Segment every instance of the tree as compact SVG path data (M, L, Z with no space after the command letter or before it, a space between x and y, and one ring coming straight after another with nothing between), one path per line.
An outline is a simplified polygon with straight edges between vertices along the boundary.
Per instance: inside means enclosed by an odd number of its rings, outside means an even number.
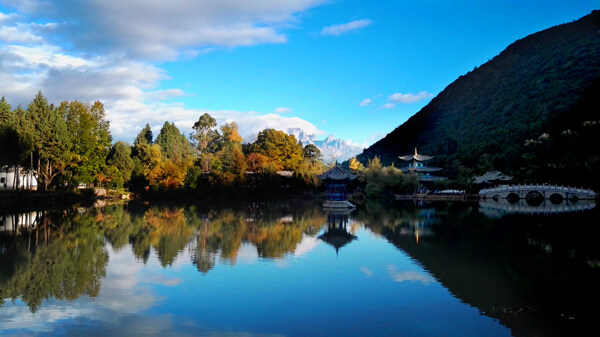
M216 156L218 163L214 169L213 174L221 184L230 185L237 181L243 180L246 169L246 159L241 149L241 146L237 146L234 144L228 144L216 154Z
M303 148L302 152L304 158L308 160L312 163L316 162L322 158L322 156L321 152L319 148L313 144L308 144Z
M70 153L71 140L64 117L60 114L58 110L48 105L47 100L40 91L27 108L27 116L33 123L33 148L37 162L38 177L43 178L43 183L45 190L49 187L52 181L58 174L63 173L68 164Z
M135 139L133 144L134 146L138 146L144 144L149 144L151 145L153 141L153 134L150 125L147 123L143 129L139 132Z
M186 173L190 165L178 165L171 160L164 160L157 165L149 172L147 177L149 182L149 186L159 190L172 190L180 188L184 185Z
M360 172L364 170L365 168L363 164L354 157L351 157L349 161L349 169L356 172Z
M242 150L242 137L239 135L237 123L233 122L229 123L225 123L221 128L222 136L220 138L219 150L215 154L213 161L213 165L212 177L222 185L231 185L244 179L246 168L246 159Z
M4 125L0 125L0 165L17 165L28 155L31 150L31 144L29 140L21 135L12 125Z
M10 104L6 101L4 95L0 100L0 126L12 124L13 120L13 115L12 113Z
M117 141L113 146L107 158L107 164L115 167L121 175L123 179L123 183L127 183L131 179L131 175L134 168L134 162L131 156L132 149L128 143L121 141ZM121 188L122 186L116 186Z
M142 188L150 185L148 179L150 172L162 162L162 156L161 147L157 144L139 144L132 150L132 157L134 164L134 169L132 173L132 179L130 184L130 188Z
M69 133L71 146L70 151L70 164L68 169L72 174L76 182L93 183L106 164L106 158L110 150L112 139L109 129L109 123L105 118L105 114L103 104L97 101L91 105L77 101L63 101L58 108L60 114L64 116Z
M11 165L18 165L31 150L31 141L27 134L19 131L19 124L14 112L11 110L11 106L6 101L3 96L0 100L0 164Z
M142 188L148 185L147 175L152 169L162 161L162 155L160 146L155 144L153 146L153 134L150 125L146 123L146 126L139 132L134 141L131 156L133 160L134 166L131 179L130 188L136 189L137 188Z
M12 125L19 134L22 139L24 143L28 144L26 151L24 148L23 160L28 153L30 158L29 163L31 168L34 169L34 139L35 127L33 121L30 117L26 110L24 110L20 105L12 112L13 118Z
M411 193L418 187L418 180L416 176L412 175L404 175L401 170L397 169L393 165L386 167L382 165L380 160L377 156L368 162L367 168L361 172L361 178L365 183L365 193L368 198L383 201L389 201L393 199L395 193L397 193L401 191Z
M211 149L211 144L221 136L218 133L215 128L217 124L215 120L210 114L206 113L201 115L198 121L194 123L193 128L194 132L189 137L197 142L197 147L200 154L204 154L208 152L214 152L214 149Z
M239 134L238 128L238 124L235 122L231 122L229 123L225 123L225 124L221 126L222 138L223 138L225 142L236 143L241 144L243 140L241 136Z
M159 145L161 148L162 153L165 158L173 160L176 163L182 163L187 159L193 155L191 145L188 140L179 130L174 123L165 122L157 138L155 143Z
M266 156L259 153L253 153L255 152L251 153L247 156L247 169L250 171L254 172L258 172L262 171L266 168L270 161L270 158Z
M261 154L271 158L274 165L276 165L277 169L295 170L302 161L302 147L297 141L295 136L285 134L284 132L272 129L265 129L259 133L255 142L249 146L249 152L253 152Z

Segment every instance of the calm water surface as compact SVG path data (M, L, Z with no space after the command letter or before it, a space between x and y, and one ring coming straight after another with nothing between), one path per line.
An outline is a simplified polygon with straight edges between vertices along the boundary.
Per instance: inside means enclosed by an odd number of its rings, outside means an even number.
M229 207L140 205L132 204L0 215L0 335L13 336L133 336L137 335L184 336L545 336L574 336L595 324L600 317L600 248L598 243L600 216L597 209L567 214L541 215L513 215L467 203L368 205L347 215L325 213L319 204L294 202L277 204L255 203Z

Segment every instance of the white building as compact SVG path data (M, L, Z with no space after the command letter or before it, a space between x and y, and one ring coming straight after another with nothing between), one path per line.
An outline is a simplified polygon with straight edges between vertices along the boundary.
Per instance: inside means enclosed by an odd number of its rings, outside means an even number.
M12 166L4 166L0 168L0 190L15 190L18 185L18 190L37 190L38 182L34 172L20 167L18 169L18 173L19 174L15 175L16 167Z

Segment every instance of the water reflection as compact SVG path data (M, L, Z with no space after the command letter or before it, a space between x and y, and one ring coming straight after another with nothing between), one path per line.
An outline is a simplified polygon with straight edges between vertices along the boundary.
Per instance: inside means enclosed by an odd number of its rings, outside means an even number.
M327 226L323 234L319 235L318 238L323 241L334 247L336 251L336 254L339 254L339 249L348 244L354 240L357 240L357 237L348 231L348 218L349 210L342 210L335 212L329 212L327 216Z
M98 228L88 215L78 215L74 218L53 214L43 214L40 218L39 214L28 213L16 215L4 215L8 230L1 231L0 250L0 305L4 304L5 299L19 299L26 303L34 313L44 301L51 298L73 300L82 295L96 296L100 290L101 278L104 277L108 256L102 237L97 235Z
M5 234L13 234L17 235L23 230L25 231L36 227L38 223L40 216L40 212L34 211L24 213L0 215L0 233Z
M381 269L394 284L403 283L413 292L415 283L430 287L439 283L453 296L510 329L514 336L577 334L600 318L600 310L595 307L600 298L595 288L600 280L600 249L596 241L600 230L594 226L599 218L598 211L540 217L516 214L495 218L484 216L477 204L404 204L387 207L377 204L369 204L349 214L325 214L319 204L266 204L256 203L226 208L210 208L197 205L174 207L130 203L64 211L46 211L34 214L4 216L0 234L0 305L9 300L23 301L33 313L55 300L95 299L102 290L112 292L95 303L128 313L149 310L161 302L147 290L132 290L140 281L132 281L132 273L144 274L144 266L152 265L159 269L183 269L190 264L192 272L206 280L202 287L193 285L196 292L205 291L216 297L215 302L226 301L227 296L235 297L235 306L247 300L227 294L236 290L228 287L220 296L212 294L220 284L236 283L238 280L210 279L219 265L235 266L240 269L246 256L279 263L315 250L321 241L345 252L338 257L353 271L343 273L328 261L309 260L293 278L299 282L293 290L260 284L243 295L252 299L256 292L273 299L279 298L273 292L281 291L285 297L307 305L306 310L317 312L322 309L309 307L306 297L313 293L318 284L325 286L338 275L365 296L353 299L364 301L375 297L380 302L370 303L392 313L401 296L398 290L381 283ZM175 289L183 282L182 278L156 276L150 281L145 270L145 282ZM401 261L400 251L419 267L412 268L386 261ZM450 301L438 293L432 302L445 303ZM328 304L336 294L319 293ZM377 318L364 323L377 330ZM393 253L382 253L385 246L392 247ZM419 305L419 298L413 298L408 304ZM327 253L321 257L332 255L330 247L324 245ZM339 286L346 296L351 288ZM386 335L385 331L373 331L372 335ZM280 274L270 274L265 278L279 278ZM246 281L257 279L254 272ZM379 259L386 262L378 269ZM358 312L362 307L347 308ZM301 293L305 284L311 285Z
M380 234L400 249L417 261L456 296L466 303L478 308L482 313L495 318L512 329L513 336L549 336L576 335L594 324L600 313L597 305L600 299L596 289L600 276L600 249L596 243L600 232L597 225L599 217L597 212L573 214L557 214L551 217L536 218L531 215L514 215L496 219L477 214L475 205L436 204L434 208L422 209L404 206L388 212L383 211L378 205L358 213L356 217L364 222L369 229ZM428 236L412 235L411 231L417 232L421 227L427 229Z
M191 250L191 261L201 273L208 273L218 261L234 265L243 242L253 244L260 258L280 258L287 254L295 252L304 237L316 237L326 220L326 216L317 205L302 208L280 205L251 204L242 209L204 209L193 206L187 207L161 206L147 207L143 205L129 206L119 204L87 209L80 208L68 211L3 215L0 230L0 306L5 299L22 299L34 313L44 300L51 298L73 300L82 295L95 296L98 292L108 259L104 238L118 251L129 245L137 260L147 263L152 251L156 253L162 267L171 266L175 260L188 246Z
M499 218L506 214L544 214L548 215L575 212L588 211L594 209L596 205L595 200L560 200L556 203L549 199L548 200L542 199L535 202L525 199L520 199L512 201L504 199L486 199L479 201L479 208L482 213L490 217Z

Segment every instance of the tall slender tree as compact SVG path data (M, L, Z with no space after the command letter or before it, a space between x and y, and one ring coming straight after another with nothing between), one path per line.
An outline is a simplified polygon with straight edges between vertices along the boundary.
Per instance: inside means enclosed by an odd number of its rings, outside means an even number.
M106 158L110 149L112 138L110 134L108 121L106 121L104 110L102 103L96 102L91 105L77 101L64 101L59 105L58 110L61 115L64 116L69 133L71 147L70 150L70 164L68 169L76 182L82 182L90 184L95 182L99 173L103 170L106 164Z
M153 142L153 134L150 125L147 123L143 129L139 132L134 141L133 145L136 146L144 144L150 144L150 146Z
M162 153L165 158L173 160L175 162L182 162L193 155L191 145L186 137L179 130L174 123L165 122L159 134L156 139L156 143L161 147Z
M4 125L8 125L13 123L13 113L10 105L6 100L4 96L0 99L0 126Z

